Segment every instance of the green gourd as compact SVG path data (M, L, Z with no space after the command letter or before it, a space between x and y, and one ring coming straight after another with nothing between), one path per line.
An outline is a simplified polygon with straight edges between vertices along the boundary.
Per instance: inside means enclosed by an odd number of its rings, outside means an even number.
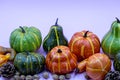
M115 55L117 54L120 49L120 22L118 18L116 18L117 20L113 22L110 29L104 37L103 37L101 45L102 47L103 52L107 54L111 59L114 59Z
M113 66L116 71L120 71L120 53L118 53L118 55L117 53L113 62Z
M38 53L32 52L21 52L23 53L18 53L15 58L14 61L14 63L13 63L17 70L22 74L27 75L31 75L36 74L42 71L43 70L44 70L45 61L45 57L42 55Z
M64 35L63 33L63 29L60 25L56 24L58 23L58 19L57 17L55 25L51 26L50 30L46 37L44 38L43 43L43 49L47 52L48 52L53 48L56 46L62 45L67 46L68 46L68 41Z
M10 36L10 41L9 39L10 43L11 48L12 48L17 52L31 51L35 51L40 48L42 42L42 38L40 30L38 28L34 27L30 26L32 27L23 26L22 28L20 25L20 27L16 29L12 32Z

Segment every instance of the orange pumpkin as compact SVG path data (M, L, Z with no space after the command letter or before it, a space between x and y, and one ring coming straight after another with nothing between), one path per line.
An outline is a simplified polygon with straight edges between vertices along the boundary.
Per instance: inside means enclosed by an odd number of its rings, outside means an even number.
M109 71L111 68L111 61L108 56L104 54L98 54L100 53L96 54L95 54L89 57L86 65L86 72L88 76L94 80L103 80L105 76Z
M46 59L46 68L48 68L48 70L49 70L53 73L60 74L64 74L68 73L72 71L76 68L77 64L77 59L75 55L71 53L68 47L64 46L57 46L55 47L47 54Z
M107 55L105 54L104 54L99 53L95 54L84 60L79 63L78 64L76 71L76 72L80 72L78 73L85 71L86 70L87 75L93 80L103 80L106 74L110 71L111 67L111 61Z
M87 58L92 55L96 53L99 53L100 51L100 41L98 37L94 34L91 32L83 30L84 31L78 32L76 32L72 37L69 43L69 47L72 53L73 53L77 56L78 60L79 61L80 61Z

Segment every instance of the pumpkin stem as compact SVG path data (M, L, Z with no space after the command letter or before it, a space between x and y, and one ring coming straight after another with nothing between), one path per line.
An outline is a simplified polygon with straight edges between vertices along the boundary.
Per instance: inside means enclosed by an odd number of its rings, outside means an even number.
M23 33L25 33L25 29L24 31L23 27L19 26L21 29Z
M62 50L60 49L59 48L57 52L59 53L62 53Z
M86 31L83 37L87 38L85 37L87 37L87 33L90 31Z
M120 23L120 21L116 16L117 23Z
M55 24L56 27L58 24L57 25L58 21L58 19L57 17Z

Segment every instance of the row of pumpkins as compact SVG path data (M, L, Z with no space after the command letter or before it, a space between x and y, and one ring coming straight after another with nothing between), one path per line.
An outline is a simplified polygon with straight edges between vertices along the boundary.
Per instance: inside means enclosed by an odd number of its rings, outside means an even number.
M29 75L27 74L32 74L40 73L43 69L45 64L46 66L46 67L50 72L58 74L65 74L71 72L75 69L76 69L76 72L82 72L86 70L87 75L94 80L102 80L111 68L111 62L110 58L113 59L115 59L116 63L114 64L115 68L120 70L119 65L120 64L118 60L120 59L120 55L115 55L119 53L120 46L120 36L119 32L120 28L120 22L118 18L116 18L117 20L113 22L111 27L107 34L103 38L101 44L97 35L89 31L84 30L80 32L76 32L72 37L70 41L67 40L63 33L63 30L61 26L57 24L58 22L58 18L56 21L55 25L51 26L50 30L47 36L44 38L43 43L43 49L45 50L46 54L46 59L43 55L36 52L40 47L42 43L42 38L40 30L35 27L29 27L25 26L21 27L21 26L13 31L12 32L10 36L10 47L12 48L7 48L0 46L0 66L1 66L9 60L13 61L13 63L17 70L22 74ZM100 47L102 47L104 53L100 53ZM117 57L117 58L114 57L118 56Z

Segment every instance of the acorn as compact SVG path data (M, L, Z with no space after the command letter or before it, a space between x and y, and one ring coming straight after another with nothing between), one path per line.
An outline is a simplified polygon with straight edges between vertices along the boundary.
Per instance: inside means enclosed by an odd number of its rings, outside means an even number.
M53 80L58 80L59 78L59 76L57 74L53 74L52 76Z
M65 76L64 75L60 75L59 78L61 80L65 80Z
M40 76L36 74L33 76L33 79L38 79L39 80L40 78Z
M65 77L66 79L70 79L71 78L71 74L66 74Z
M14 75L14 79L16 80L20 80L20 76L16 75Z
M26 80L32 80L34 78L30 75L27 75L26 78Z
M43 78L48 79L49 77L49 76L48 72L44 72L43 74Z
M21 73L17 72L14 74L19 76L20 74Z
M21 75L20 78L21 80L25 80L26 76L25 75Z

